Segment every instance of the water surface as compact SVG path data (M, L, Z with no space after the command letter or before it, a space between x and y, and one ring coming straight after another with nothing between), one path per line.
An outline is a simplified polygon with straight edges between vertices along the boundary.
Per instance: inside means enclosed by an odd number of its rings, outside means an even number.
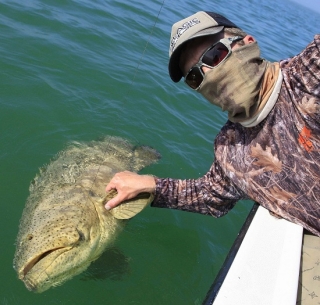
M149 208L130 221L111 249L85 273L59 287L40 294L29 293L11 268L19 220L27 197L29 184L41 166L46 163L71 140L88 141L107 135L121 136L136 142L152 146L162 154L161 162L142 171L162 177L195 178L205 174L213 160L212 142L226 120L226 116L186 87L184 83L175 84L170 81L167 71L169 37L172 23L199 10L211 10L224 14L256 38L260 44L263 56L272 61L283 59L299 53L313 38L318 29L320 15L287 0L275 1L237 0L230 2L205 0L198 4L193 1L162 1L46 0L6 1L0 0L0 67L1 86L0 107L0 151L1 247L0 304L147 304L201 304L252 204L249 200L241 202L225 217L218 219L186 212Z

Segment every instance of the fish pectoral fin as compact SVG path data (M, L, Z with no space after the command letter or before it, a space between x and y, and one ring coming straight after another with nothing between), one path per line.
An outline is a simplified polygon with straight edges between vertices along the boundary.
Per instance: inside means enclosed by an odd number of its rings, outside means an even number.
M110 212L115 218L120 219L129 219L133 217L144 209L148 204L152 202L154 198L153 194L147 193L140 193L140 194L133 198L125 201L123 202L119 205L111 210L110 211Z

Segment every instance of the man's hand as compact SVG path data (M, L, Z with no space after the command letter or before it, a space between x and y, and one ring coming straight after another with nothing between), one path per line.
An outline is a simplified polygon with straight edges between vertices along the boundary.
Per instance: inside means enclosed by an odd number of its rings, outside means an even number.
M153 176L145 175L140 175L133 172L125 171L124 172L120 172L114 175L114 176L106 187L106 192L107 192L113 189L116 189L118 193L114 198L110 200L105 204L105 209L109 210L115 207L125 200L132 199L140 193L144 192L153 193L156 187L155 180Z

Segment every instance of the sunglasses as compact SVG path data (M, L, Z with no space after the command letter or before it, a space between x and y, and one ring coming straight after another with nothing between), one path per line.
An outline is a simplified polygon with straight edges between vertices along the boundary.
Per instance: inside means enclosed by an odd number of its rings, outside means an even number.
M232 52L231 47L232 43L243 39L244 37L236 36L229 38L224 38L215 43L206 50L202 55L199 60L197 64L192 67L188 72L185 77L185 81L192 89L197 90L203 82L204 78L204 74L201 68L203 66L205 66L212 69L218 66L226 60Z

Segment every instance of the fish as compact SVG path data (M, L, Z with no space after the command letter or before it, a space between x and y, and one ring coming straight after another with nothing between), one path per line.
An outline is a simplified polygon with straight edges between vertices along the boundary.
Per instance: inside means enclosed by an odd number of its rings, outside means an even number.
M107 136L102 139L88 142L73 142L60 152L46 165L40 168L39 172L30 184L29 193L21 217L13 262L13 266L18 276L24 283L28 290L39 293L62 284L87 269L91 262L95 261L115 239L121 231L126 221L139 213L154 199L151 193L142 193L132 199L125 201L117 207L107 211L104 207L105 203L117 194L116 189L105 193L105 187L116 172L127 170L137 172L145 167L158 161L161 157L157 151L149 146L135 145L129 141L120 137Z

